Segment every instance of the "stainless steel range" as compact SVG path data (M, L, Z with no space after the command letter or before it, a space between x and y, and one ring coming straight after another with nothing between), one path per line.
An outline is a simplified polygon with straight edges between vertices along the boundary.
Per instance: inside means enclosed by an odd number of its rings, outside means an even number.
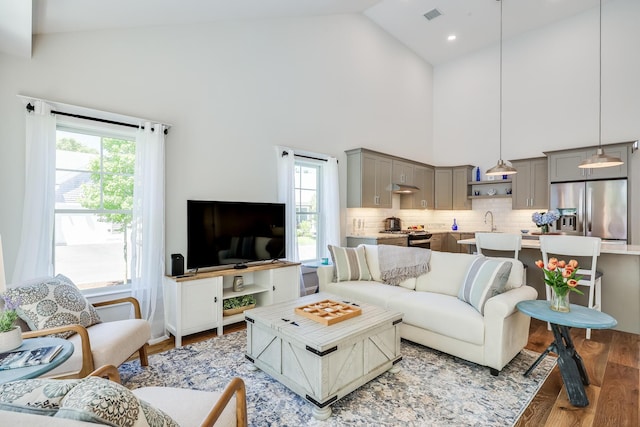
M381 231L381 233L403 235L407 235L407 246L414 247L430 249L430 245L432 234L425 230L414 230L408 229L406 230L389 230Z

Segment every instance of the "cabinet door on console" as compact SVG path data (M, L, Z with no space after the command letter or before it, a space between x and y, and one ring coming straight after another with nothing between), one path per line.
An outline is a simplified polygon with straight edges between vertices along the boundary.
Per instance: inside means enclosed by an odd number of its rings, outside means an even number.
M221 291L221 278L208 278L197 280L187 281L180 284L182 288L182 329L188 333L210 329L212 329L218 326L218 312L220 311Z
M300 286L301 277L300 266L290 266L283 268L278 268L268 271L271 275L272 292L272 303L277 303L297 298L300 296L301 284Z

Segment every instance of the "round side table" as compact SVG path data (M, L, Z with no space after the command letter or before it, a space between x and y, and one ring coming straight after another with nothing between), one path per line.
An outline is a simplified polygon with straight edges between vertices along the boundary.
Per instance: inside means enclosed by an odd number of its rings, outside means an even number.
M38 377L50 371L64 362L74 353L74 345L69 341L65 339L45 337L32 338L24 339L22 346L12 351L18 351L22 350L35 349L43 347L61 345L62 349L51 362L44 364L24 367L12 369L0 370L0 383L4 383L12 381Z
M518 310L531 317L550 323L554 336L554 340L549 346L523 375L528 376L548 353L552 351L558 354L558 366L571 404L578 407L587 407L589 403L584 386L589 385L589 379L582 359L575 349L569 331L570 327L598 329L608 329L617 325L617 321L611 316L602 312L579 305L570 304L570 312L566 313L558 312L550 309L548 300L529 300L517 303Z

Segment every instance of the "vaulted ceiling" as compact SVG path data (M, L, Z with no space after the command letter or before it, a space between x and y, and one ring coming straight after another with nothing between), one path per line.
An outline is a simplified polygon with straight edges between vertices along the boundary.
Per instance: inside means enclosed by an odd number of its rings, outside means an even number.
M363 14L430 63L436 65L496 43L500 35L500 2L495 0L1 0L0 5L0 52L31 58L33 34L42 34L167 25L182 25L229 20L261 19L354 13ZM598 0L502 0L504 39L541 27L598 6ZM429 21L424 15L429 12L441 15ZM448 40L449 35L456 35L455 41Z

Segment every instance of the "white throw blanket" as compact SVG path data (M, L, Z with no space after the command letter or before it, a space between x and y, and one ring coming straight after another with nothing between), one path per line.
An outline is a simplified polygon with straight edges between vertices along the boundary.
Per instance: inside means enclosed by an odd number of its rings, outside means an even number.
M382 281L392 285L396 285L409 278L414 278L426 273L429 271L429 263L432 250L420 248L403 247L388 245L380 245L378 248L378 257Z

